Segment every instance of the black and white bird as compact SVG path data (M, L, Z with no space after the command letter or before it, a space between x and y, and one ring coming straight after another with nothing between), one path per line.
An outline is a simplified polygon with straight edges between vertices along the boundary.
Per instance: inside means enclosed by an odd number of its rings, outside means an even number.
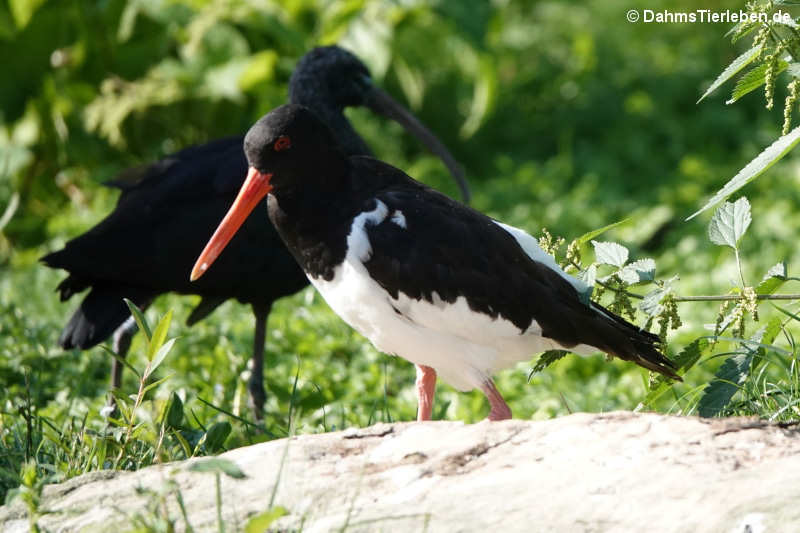
M257 419L266 397L263 385L263 359L267 318L274 301L304 288L309 283L269 223L265 210L250 218L215 271L200 283L190 283L186 274L211 233L237 195L248 166L242 149L243 135L191 147L149 165L127 171L110 184L123 189L116 208L95 227L68 242L64 248L41 258L49 267L65 269L70 275L57 286L62 301L86 289L90 290L64 328L58 342L64 349L93 347L115 333L114 349L124 358L136 327L122 298L128 298L143 309L164 292L201 295L202 300L187 319L190 325L204 318L230 297L252 306L256 319L251 377L248 386ZM330 129L337 132L337 142L342 152L351 155L372 153L344 115L346 106L364 106L399 123L445 162L467 198L469 193L461 168L442 143L409 112L373 83L366 67L356 56L337 46L315 48L298 61L289 83L289 100L312 109ZM114 359L112 370L112 388L120 387L122 365ZM262 285L263 278L281 279L281 283Z
M481 389L490 401L489 420L511 418L511 411L491 380L494 373L545 350L565 349L582 354L605 352L678 380L674 365L657 350L658 339L597 304L580 297L588 289L583 282L563 272L532 236L517 228L500 223L417 182L398 169L368 156L347 157L337 146L335 135L308 110L296 105L282 105L258 121L245 136L244 147L249 167L247 178L235 202L196 262L191 280L204 274L248 215L268 193L268 214L276 229L308 277L334 311L382 352L406 358L417 366L418 420L430 420L437 375L459 390Z

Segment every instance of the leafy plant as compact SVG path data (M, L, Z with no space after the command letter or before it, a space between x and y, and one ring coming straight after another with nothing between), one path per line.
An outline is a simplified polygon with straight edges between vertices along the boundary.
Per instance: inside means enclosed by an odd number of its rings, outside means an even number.
M759 390L769 387L773 396L781 398L780 407L770 417L799 415L800 397L793 393L799 389L793 340L789 336L791 351L772 345L780 332L786 329L777 316L746 339L745 330L749 317L754 323L759 321L759 301L774 300L800 300L800 294L773 294L789 279L784 263L776 264L756 287L746 284L740 252L740 242L752 222L750 202L743 196L733 203L727 202L717 208L708 226L708 237L711 243L732 248L734 254L740 285L732 288L729 294L709 296L683 296L675 292L676 277L665 280L655 279L656 265L653 259L642 259L629 263L629 250L618 243L592 241L596 259L587 266L581 264L580 244L587 242L585 237L573 241L568 247L562 266L579 270L581 277L596 288L591 297L599 302L606 293L611 295L610 309L627 314L632 320L637 317L631 300L640 299L638 309L645 318L645 329L658 320L662 341L666 342L668 330L680 327L683 322L678 311L678 302L697 302L722 301L712 335L697 338L673 359L680 373L685 373L702 361L703 354L721 343L734 343L733 351L714 354L712 358L725 357L724 361L710 382L682 408L685 413L695 412L705 417L737 413L737 406L763 406L755 412L770 413L762 408L769 402L758 401ZM648 395L639 407L651 406L674 386L664 376L651 376ZM530 375L541 371L564 356L564 352L554 351L541 355ZM546 230L539 242L548 253L556 253L565 243L564 238L555 238ZM783 379L772 381L765 363L770 362L785 372ZM656 288L645 294L631 292L630 288L639 284L653 284ZM598 278L597 271L601 266L611 272ZM793 321L798 318L794 315L784 311ZM724 336L729 329L732 336ZM593 231L592 237L600 235Z
M727 103L731 104L759 87L764 86L765 107L771 110L773 106L777 76L784 72L790 76L787 85L788 94L785 99L782 135L725 184L702 208L689 217L690 219L705 211L736 192L771 167L795 147L800 140L800 128L791 129L793 110L798 101L800 86L800 30L796 20L784 10L795 3L781 0L750 1L747 5L747 14L757 15L739 23L729 32L734 43L748 35L754 35L750 48L734 60L715 80L697 102L701 101L752 63L758 63L739 78Z

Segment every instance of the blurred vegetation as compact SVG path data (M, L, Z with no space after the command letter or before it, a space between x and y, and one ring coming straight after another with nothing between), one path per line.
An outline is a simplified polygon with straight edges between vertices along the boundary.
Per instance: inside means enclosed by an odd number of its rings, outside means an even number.
M362 57L378 83L412 109L445 143L467 169L477 209L541 236L543 227L570 240L589 231L628 218L599 238L625 244L632 260L655 258L658 280L670 280L677 295L722 294L738 288L740 276L755 285L775 263L800 264L795 239L800 223L797 157L790 153L764 177L747 186L753 222L736 249L742 260L741 273L729 247L715 245L706 238L711 212L683 221L782 132L783 109L765 109L761 97L749 94L730 107L722 90L695 104L723 68L751 46L747 37L731 45L725 24L649 24L626 22L628 9L691 11L697 5L687 0L577 2L508 0L483 1L163 0L5 0L0 3L0 52L3 81L0 85L0 318L0 487L20 485L19 465L32 457L49 466L40 473L58 479L110 465L98 458L90 438L107 437L102 416L111 359L103 349L67 353L56 347L57 336L78 300L61 305L54 290L63 275L37 264L38 258L91 227L113 208L117 193L101 185L122 169L154 160L188 145L246 131L259 116L286 100L288 78L297 59L315 45L338 43ZM233 424L225 448L290 433L322 431L386 420L411 420L415 412L412 365L380 354L338 319L311 289L277 303L270 318L265 376L268 395L264 428L246 424L245 389L253 326L249 309L229 302L191 330L180 324L196 301L186 297L162 297L150 314L176 313L169 335L181 337L154 377L173 376L144 399L140 412L149 413L155 429L179 401L197 439L217 423ZM545 418L569 412L645 408L694 414L703 391L740 342L695 340L713 333L720 303L677 303L683 326L669 333L669 352L699 361L678 385L650 390L646 373L628 363L570 356L528 379L534 361L500 374L497 384L518 418ZM791 330L779 327L798 307L791 301L780 309L760 303L763 345L782 342L783 354L738 355L738 366L767 359L750 390L739 387L741 401L714 413L798 416L796 400L760 409L781 394L771 385L798 380ZM377 155L454 197L456 192L441 164L394 126L358 108L347 113ZM482 394L458 394L440 383L434 416L476 421L488 412ZM709 0L701 7L717 11L744 7L737 1ZM190 455L196 441L165 457L148 456L137 464ZM140 382L128 371L124 390L135 395ZM138 335L131 354L144 354L146 341ZM775 98L783 101L786 83L776 85ZM749 323L746 338L761 325ZM582 255L594 256L587 240ZM147 363L131 355L136 369Z

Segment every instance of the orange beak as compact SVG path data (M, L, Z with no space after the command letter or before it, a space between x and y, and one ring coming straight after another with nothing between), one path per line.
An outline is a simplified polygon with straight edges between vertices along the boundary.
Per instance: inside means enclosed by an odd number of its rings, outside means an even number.
M217 258L256 206L273 188L270 184L271 173L263 174L254 168L250 166L246 179L233 204L198 258L191 272L190 281L194 281L203 275Z

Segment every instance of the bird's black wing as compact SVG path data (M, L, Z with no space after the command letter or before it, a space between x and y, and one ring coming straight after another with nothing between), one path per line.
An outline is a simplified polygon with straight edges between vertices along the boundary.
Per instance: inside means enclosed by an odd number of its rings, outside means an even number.
M531 257L509 231L492 219L414 181L388 165L363 161L360 165L371 167L371 174L379 176L384 188L373 197L387 206L389 212L383 222L366 227L372 255L363 263L371 277L395 298L401 293L413 300L453 303L460 297L464 297L471 310L510 321L523 333L535 320L544 335L567 348L583 344L632 360L649 368L672 375L669 362L653 347L657 338L598 306L585 304L574 284L552 267Z

